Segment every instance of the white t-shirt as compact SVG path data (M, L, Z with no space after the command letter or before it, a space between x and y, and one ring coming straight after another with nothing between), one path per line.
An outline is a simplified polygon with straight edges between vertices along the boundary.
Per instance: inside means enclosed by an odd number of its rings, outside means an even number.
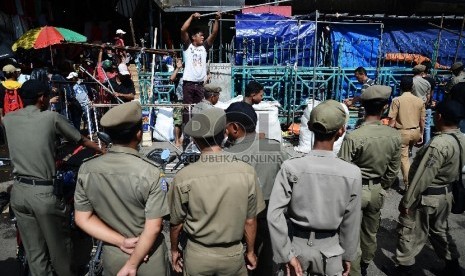
M199 82L203 82L207 75L207 68L206 64L207 58L207 50L210 48L206 40L202 46L194 46L191 42L183 52L185 64L183 76L183 81Z

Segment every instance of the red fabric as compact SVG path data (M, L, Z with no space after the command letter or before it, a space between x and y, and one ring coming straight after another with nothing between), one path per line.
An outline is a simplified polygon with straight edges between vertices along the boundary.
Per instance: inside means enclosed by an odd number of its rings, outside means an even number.
M63 36L53 27L46 26L41 29L39 34L34 44L34 48L37 49L43 48L47 47L51 45L58 44L62 41L64 40Z
M18 110L22 108L23 108L23 103L20 97L17 89L6 89L4 98L3 115L5 115L10 112Z

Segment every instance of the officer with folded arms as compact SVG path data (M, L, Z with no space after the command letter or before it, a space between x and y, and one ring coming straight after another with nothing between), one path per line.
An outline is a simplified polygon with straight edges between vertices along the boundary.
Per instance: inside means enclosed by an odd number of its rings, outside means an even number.
M69 209L59 193L58 182L54 182L56 175L55 159L56 147L56 135L61 136L69 141L78 143L94 150L101 152L97 145L80 134L62 115L48 110L49 100L49 87L37 80L27 80L19 91L25 107L17 111L8 113L4 118L3 122L5 127L11 161L14 167L13 174L15 178L11 194L11 206L16 216L19 231L24 245L29 266L32 275L76 275L72 268L72 249L70 235Z

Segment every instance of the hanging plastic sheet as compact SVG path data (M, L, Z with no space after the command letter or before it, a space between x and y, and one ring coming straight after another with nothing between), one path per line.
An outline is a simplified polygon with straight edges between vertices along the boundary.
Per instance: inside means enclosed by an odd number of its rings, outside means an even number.
M333 65L341 67L356 67L360 66L367 67L376 67L378 58L378 54L380 39L380 25L374 24L351 24L347 25L335 24L330 26L332 30L331 35L331 39L333 47Z
M301 66L304 61L308 63L312 56L309 51L313 46L313 40L315 36L315 26L314 22L307 22L303 23L299 26L298 21L281 16L272 14L241 14L236 16L236 34L235 45L236 53L235 60L237 66L245 63L249 65L287 65L292 64L297 60ZM310 64L305 65L310 66Z
M457 48L458 39L458 35L446 31L442 31L437 53L436 54L437 41L440 29L427 26L422 26L418 24L410 27L407 23L402 25L389 25L385 26L385 31L383 35L383 58L388 53L400 53L417 54L429 58L435 58L438 65L449 67L454 61L454 59ZM462 38L458 50L458 60L463 60L465 57L465 38ZM459 33L460 29L455 31Z

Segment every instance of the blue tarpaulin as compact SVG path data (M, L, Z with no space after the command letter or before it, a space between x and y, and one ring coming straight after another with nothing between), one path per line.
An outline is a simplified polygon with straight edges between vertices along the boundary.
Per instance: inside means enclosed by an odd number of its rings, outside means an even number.
M331 25L331 37L333 52L333 58L332 65L342 67L356 67L360 66L367 67L377 67L378 53L380 38L380 29L381 25L373 24L361 24L339 25Z
M312 21L299 25L298 21L281 16L272 14L241 14L236 16L236 29L235 48L240 51L236 53L236 64L242 64L245 58L247 64L275 65L280 64L280 65L293 64L297 58L300 63L304 56L312 54L309 51L312 46L315 30L315 25ZM299 50L295 51L298 45Z
M297 58L299 66L313 66L313 55L315 32L315 23L310 21L301 21L300 26L298 21L274 14L241 14L236 16L235 60L237 65L243 64L244 60L248 65L293 65ZM379 57L384 58L387 53L398 53L419 54L431 59L435 56L439 29L422 24L384 24L381 48L380 47L381 24L330 24L331 36L332 58L331 65L342 67L376 67ZM458 35L442 30L437 59L438 64L449 66L454 60L457 47ZM458 53L458 60L465 60L465 38L462 38ZM397 63L393 66L404 66L400 63Z

